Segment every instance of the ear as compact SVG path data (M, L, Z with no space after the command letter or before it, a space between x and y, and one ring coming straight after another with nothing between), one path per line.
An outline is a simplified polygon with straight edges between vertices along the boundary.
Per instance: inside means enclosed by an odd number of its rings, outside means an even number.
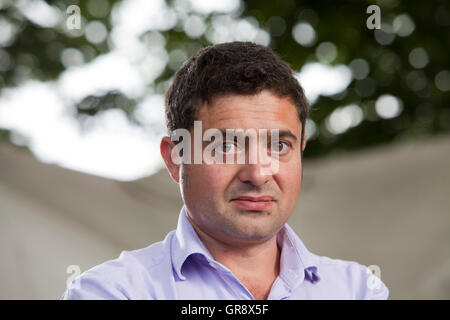
M172 151L175 146L175 144L171 139L171 138L167 136L163 136L161 140L160 147L160 152L163 159L171 177L177 183L179 183L179 165L175 163L172 157Z
M302 151L303 152L306 146L306 134L303 135L302 147L301 145Z

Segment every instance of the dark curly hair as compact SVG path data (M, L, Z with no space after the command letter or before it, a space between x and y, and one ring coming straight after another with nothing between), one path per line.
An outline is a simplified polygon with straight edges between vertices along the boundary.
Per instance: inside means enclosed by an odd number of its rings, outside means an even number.
M280 97L288 97L295 104L302 127L302 143L305 123L309 110L309 105L302 88L289 65L283 61L269 48L250 42L240 42L236 41L214 45L202 49L184 63L174 76L173 82L165 96L166 125L170 135L175 130L181 128L190 130L203 103L210 103L215 98L229 94L240 94L247 95L256 94L264 90L269 90Z

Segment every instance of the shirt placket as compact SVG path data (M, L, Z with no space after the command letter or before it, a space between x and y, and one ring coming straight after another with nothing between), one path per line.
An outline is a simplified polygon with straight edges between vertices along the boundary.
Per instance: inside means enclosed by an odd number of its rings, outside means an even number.
M243 300L254 300L253 296L250 292L234 274L219 263L214 261L209 261L209 265L213 268L216 273L228 287L233 293L236 299Z

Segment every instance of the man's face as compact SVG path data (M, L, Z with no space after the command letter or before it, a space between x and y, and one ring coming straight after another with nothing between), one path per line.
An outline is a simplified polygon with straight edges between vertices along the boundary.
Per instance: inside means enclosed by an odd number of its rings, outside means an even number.
M265 174L261 167L267 165L260 162L249 164L248 156L244 164L235 163L209 164L182 164L180 171L180 187L189 218L196 228L219 241L233 245L256 243L268 240L276 234L289 218L296 204L301 189L302 167L300 152L302 128L294 104L287 98L281 98L268 91L263 91L258 94L249 96L237 95L229 95L215 99L209 106L204 106L200 109L198 120L202 121L203 132L210 128L225 129L255 129L258 133L260 129L266 129L268 133L272 129L290 132L293 136L279 136L280 144L277 145L279 166L274 174ZM272 196L274 201L258 202L254 203L248 198L238 198L247 196L254 197ZM266 151L272 150L269 137ZM230 148L229 144L225 146L226 152ZM248 143L245 148L249 152Z

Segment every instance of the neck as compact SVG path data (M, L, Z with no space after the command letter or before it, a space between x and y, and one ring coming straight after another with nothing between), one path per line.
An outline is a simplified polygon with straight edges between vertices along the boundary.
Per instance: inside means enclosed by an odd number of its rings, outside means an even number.
M281 251L277 244L276 235L266 241L259 243L252 243L248 244L242 243L238 244L228 244L225 242L217 240L201 230L191 221L192 224L200 239L216 261L218 261L232 271L235 276L243 282L250 281L261 281L261 279L266 279L272 283L280 273L280 257Z

